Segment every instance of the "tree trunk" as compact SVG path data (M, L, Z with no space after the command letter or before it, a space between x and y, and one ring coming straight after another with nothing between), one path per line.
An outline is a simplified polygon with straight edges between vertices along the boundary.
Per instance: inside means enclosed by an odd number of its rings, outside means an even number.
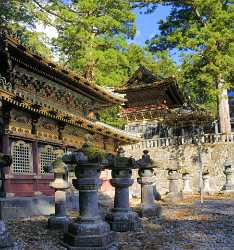
M218 87L221 91L221 92L219 95L219 103L218 101L219 109L219 114L220 132L223 133L230 133L231 131L230 115L229 104L228 100L227 89L224 89L223 86L224 85L223 80L219 80Z

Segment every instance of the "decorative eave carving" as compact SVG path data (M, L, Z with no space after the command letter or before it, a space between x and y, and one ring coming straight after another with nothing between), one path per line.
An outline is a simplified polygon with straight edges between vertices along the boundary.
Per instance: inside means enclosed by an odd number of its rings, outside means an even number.
M39 109L34 108L33 104L30 100L26 100L22 97L20 101L15 98L15 95L4 90L0 90L0 99L4 102L9 103L12 105L31 112L39 114L42 116L47 117L51 119L63 122L74 126L83 128L94 133L96 133L119 140L123 143L129 143L127 144L136 143L141 139L131 135L130 135L123 131L99 122L90 121L82 117L73 115L63 112L59 112L55 115L49 111L52 110L47 107L42 107Z

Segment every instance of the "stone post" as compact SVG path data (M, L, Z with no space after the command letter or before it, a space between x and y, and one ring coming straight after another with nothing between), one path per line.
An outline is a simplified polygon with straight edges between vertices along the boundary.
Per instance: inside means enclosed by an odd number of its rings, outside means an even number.
M66 176L67 171L67 167L62 160L63 159L56 159L51 165L52 170L45 169L46 172L50 172L54 173L54 181L50 183L50 187L54 189L55 189L55 214L51 215L48 219L48 228L53 229L62 228L65 232L66 230L70 220L66 215L66 191L64 191L70 187L70 185L67 180L64 179L64 175Z
M160 216L161 210L161 209L155 202L154 188L155 178L153 162L148 154L148 150L144 150L143 153L142 159L141 159L137 161L137 165L139 166L139 172L138 170L139 177L137 180L138 182L141 186L141 203L140 216L145 217L149 217Z
M234 192L234 168L232 166L232 162L228 160L225 160L224 165L224 173L226 176L226 181L222 189L222 191L227 192Z
M174 201L182 198L182 194L179 189L179 175L176 169L169 169L168 172L169 187L169 191L166 198L169 200Z
M132 168L134 168L134 161L132 158L128 158L124 156L124 151L121 147L118 151L118 155L113 159L113 163L111 163L112 167L112 178L110 182L115 188L114 208L112 209L110 214L107 215L106 219L109 223L113 231L122 232L131 231L135 231L141 229L141 224L139 219L137 213L133 212L129 206L129 188L135 180L131 179L132 173Z
M191 175L189 173L185 173L182 175L183 183L183 188L182 192L183 196L190 195L192 195L193 192L190 186Z
M0 249L5 248L9 248L14 246L14 243L11 238L9 234L6 229L4 221L1 219L4 219L0 217ZM9 167L11 164L11 157L8 155L0 153L0 170L1 170L5 167ZM1 182L0 185L2 185ZM0 215L1 217L1 212Z
M203 181L203 186L204 194L209 194L207 195L211 194L211 192L209 180L209 174L207 173L203 173L202 177Z
M98 196L97 192L101 182L99 178L101 173L102 163L98 157L88 156L83 145L83 148L78 151L71 154L63 157L64 163L76 164L75 170L75 174L77 178L73 180L73 184L75 188L79 190L79 201L80 215L75 222L71 222L68 227L68 231L64 235L63 244L69 249L86 250L90 249L107 250L114 246L116 242L116 234L110 231L110 225L102 219L99 212L98 201Z

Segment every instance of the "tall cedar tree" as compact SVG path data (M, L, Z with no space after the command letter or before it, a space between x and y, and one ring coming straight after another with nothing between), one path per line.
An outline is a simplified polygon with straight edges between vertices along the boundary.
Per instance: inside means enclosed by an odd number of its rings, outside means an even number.
M159 4L169 4L172 6L170 14L166 19L160 21L160 34L155 36L149 43L150 50L155 51L176 48L185 51L182 67L182 76L184 88L186 88L194 100L198 103L210 106L217 100L221 132L231 132L228 101L227 94L227 90L233 82L234 56L234 11L233 0L202 0L168 1L144 1L152 4L149 6L154 8Z

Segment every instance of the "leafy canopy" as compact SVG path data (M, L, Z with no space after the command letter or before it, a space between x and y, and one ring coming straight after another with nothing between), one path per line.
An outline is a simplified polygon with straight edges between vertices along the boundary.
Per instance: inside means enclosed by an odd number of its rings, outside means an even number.
M233 27L234 19L234 11L233 0L228 1L220 0L189 0L187 1L159 1L164 3L171 4L172 8L170 14L166 19L160 21L160 34L155 36L152 40L148 42L151 51L158 51L176 48L183 51L183 63L181 67L181 80L185 88L195 102L212 106L221 90L217 88L219 81L223 81L223 88L229 87L233 80L234 56L234 31Z

